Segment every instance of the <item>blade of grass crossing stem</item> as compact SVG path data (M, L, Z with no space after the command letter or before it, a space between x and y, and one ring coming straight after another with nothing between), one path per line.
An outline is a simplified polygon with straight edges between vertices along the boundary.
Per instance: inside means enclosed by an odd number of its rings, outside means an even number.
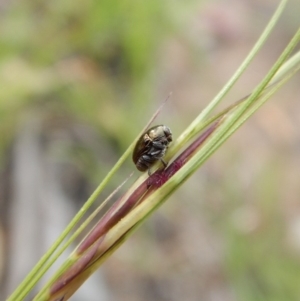
M283 53L270 71L265 78L245 103L243 103L241 107L237 109L237 110L233 118L222 126L222 128L218 129L210 140L206 143L198 154L198 159L196 155L194 159L193 157L178 173L185 173L187 177L192 172L198 168L204 161L203 158L207 159L206 152L209 152L213 148L215 144L221 145L223 143L222 138L226 133L234 124L244 113L249 107L255 98L259 95L283 62L287 57L299 41L300 39L300 30L298 30L296 34ZM191 169L189 172L189 168ZM180 179L183 180L183 178Z
M170 148L170 152L176 153L178 149L190 139L192 138L191 135L197 134L199 126L201 126L201 121L206 118L211 111L215 108L229 91L242 74L244 72L255 56L264 44L275 26L283 11L288 0L282 0L276 10L268 24L256 43L246 58L234 74L227 83L210 103L205 108L183 133L179 137L174 145Z
M224 135L220 141L212 150L209 154L209 155L205 157L204 161L206 161L209 156L224 142L249 118L252 115L265 103L277 90L281 88L281 86L291 78L294 74L300 70L300 66L299 64L298 68L294 68L294 69L288 76L287 74L285 78L283 78L273 86L271 90L269 90L267 94L263 95L259 101L254 103L249 109L249 110L244 113L241 117L239 121L232 127L228 133Z
M291 41L277 61L266 76L254 91L247 101L242 103L240 107L236 109L236 111L231 119L223 124L222 128L218 129L215 133L211 140L204 145L202 150L203 154L203 158L199 161L201 165L208 157L205 153L206 152L212 153L210 149L216 149L230 136L225 133L233 128L234 124L236 123L238 119L242 117L242 116L255 100L262 92L263 90L270 81L279 68L283 63L300 40L300 28ZM190 165L190 162L186 163ZM231 134L234 132L232 130ZM182 168L186 168L185 166ZM216 144L216 146L213 145Z
M120 190L122 186L126 183L133 173L130 176L118 186L98 207L80 226L75 232L64 244L55 254L57 256L49 259L31 280L29 284L26 287L24 291L22 291L19 297L22 300L30 291L36 284L38 281L47 271L56 260L57 259L55 258L60 256L82 232L86 227L92 220L101 210L114 195L114 194ZM62 265L59 270L61 271L65 269L70 263L66 262L65 261L66 265Z
M259 98L265 97L257 103L253 104L250 109L251 113L246 117L244 113L245 120L248 118L263 104L288 80L297 72L299 71L300 67L300 50L281 66L264 90ZM208 121L204 123L206 126L220 117L232 111L242 104L240 102L239 104L235 104L231 107L227 108L217 115L212 117ZM245 102L250 95L243 100ZM230 132L229 137L232 133L234 132ZM266 95L262 95L266 92ZM267 91L266 89L271 89Z
M107 184L120 167L124 162L131 154L137 141L144 130L137 136L137 137L130 145L121 157L109 172L103 180L92 194L84 204L80 210L75 216L62 233L49 249L42 257L35 266L28 274L25 278L7 300L8 301L17 301L22 300L21 295L23 296L25 291L27 291L26 287L29 286L33 279L42 268L49 259L55 252L67 236L80 220L83 216L96 200ZM167 97L162 104L150 119L146 127L155 119L163 107L170 97L171 93ZM44 274L44 273L40 275L39 280ZM54 262L57 258L56 256Z
M119 185L107 199L103 202L101 204L88 218L80 227L61 248L58 252L59 252L60 255L70 244L82 231L89 222L101 209L112 197L127 181L133 174L133 172L124 182ZM66 268L71 265L73 261L67 259L55 274L44 286L45 288L51 284L55 278L59 277ZM48 264L50 267L52 262L53 263L53 260L46 265L49 269ZM41 294L42 293L46 290L41 290Z
M27 286L30 286L30 290L32 288L29 284L38 272L54 253L63 241L87 211L95 201L99 195L103 190L112 177L123 163L132 151L134 144L132 144L125 152L121 158L117 162L97 188L68 225L59 237L42 257L39 261L17 288L6 301L21 301L24 297L24 292L28 291ZM57 258L55 256L55 261Z

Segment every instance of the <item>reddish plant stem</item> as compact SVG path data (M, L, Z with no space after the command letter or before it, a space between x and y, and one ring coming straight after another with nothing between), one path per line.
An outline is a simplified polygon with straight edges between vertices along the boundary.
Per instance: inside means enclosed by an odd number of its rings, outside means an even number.
M220 123L219 119L207 129L192 143L164 170L158 170L142 183L128 198L118 209L124 197L122 197L114 204L77 248L76 253L80 254L84 252L99 238L106 233L134 208L137 204L146 198L151 193L161 186L175 174L190 158L214 131Z
M142 183L128 198L124 203L120 206L124 196L119 199L109 210L98 223L79 246L76 251L76 256L82 256L51 286L51 293L54 294L56 293L68 284L84 270L91 265L94 261L98 259L105 250L101 250L101 245L106 233L134 208L139 203L143 201L152 193L161 186L180 170L206 140L216 129L219 125L222 119L219 119L208 128L177 157L165 170L158 170Z
M122 218L127 215L138 202L140 198L144 195L147 190L147 185L146 180L135 190L121 206L121 207L117 208L123 200L124 196L119 199L108 211L101 219L97 224L87 236L81 243L78 247L76 251L77 254L80 254L84 252L100 237L106 233Z

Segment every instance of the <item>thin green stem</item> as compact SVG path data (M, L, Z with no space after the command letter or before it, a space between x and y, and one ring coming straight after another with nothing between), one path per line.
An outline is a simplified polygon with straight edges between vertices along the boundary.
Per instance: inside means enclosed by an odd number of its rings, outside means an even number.
M136 138L127 149L96 189L84 204L80 210L71 221L59 237L42 257L35 266L7 300L8 301L21 301L26 294L32 289L34 284L42 277L47 270L42 268L50 258L54 254L58 248L87 211L92 205L114 175L120 167L131 154L135 145L137 140L145 129L143 130ZM157 116L171 95L170 93L168 96L156 112L153 114L145 128L149 126ZM56 254L51 262L56 260L58 257ZM39 271L44 270L40 274ZM55 253L59 255L60 252ZM49 264L46 266L49 267Z
M53 256L44 264L34 277L33 276L27 288L34 287L39 280L48 270L56 260L71 244L82 232L87 226L101 210L113 196L125 183L128 179L127 179L113 191L98 207L80 226L73 234L64 244L59 250L55 252L55 257ZM57 272L55 276L59 275L64 269L68 267L71 263L67 260L60 268ZM30 291L31 290L26 288L20 295L19 298L22 300ZM49 284L51 281L50 279Z
M242 125L245 121L261 107L276 91L281 88L281 86L291 78L295 73L299 71L300 67L300 65L295 69L291 73L284 78L283 78L274 85L271 90L270 90L260 98L258 102L256 102L249 108L240 119L220 140L214 147L212 147L210 151L202 158L203 162L205 162L220 146L222 144Z
M240 107L236 109L236 111L231 119L224 123L220 129L216 131L215 135L206 143L198 154L187 163L178 173L178 178L176 181L184 180L188 177L204 162L204 158L207 159L206 153L210 152L212 148L216 145L220 146L225 140L224 136L228 132L251 105L255 100L261 94L263 90L266 86L271 80L280 67L290 54L300 40L300 28L291 41L281 55L277 61L263 80L254 91L247 101L242 103Z
M170 152L174 151L175 154L178 149L190 139L192 138L191 135L198 133L198 129L201 125L201 123L212 111L220 102L229 91L245 70L254 58L255 56L264 44L275 26L283 11L286 4L287 4L287 0L282 0L274 14L265 29L256 43L246 58L228 82L208 105L179 137L176 142L170 150Z
M115 165L109 172L104 179L92 194L72 220L65 229L59 237L42 257L33 269L29 273L23 281L11 295L6 301L21 301L28 292L34 287L30 284L35 275L40 274L40 278L45 273L41 274L39 272L45 264L54 253L63 241L79 221L95 201L99 195L103 190L116 172L123 163L131 153L135 143L132 143ZM56 256L55 260L58 258Z

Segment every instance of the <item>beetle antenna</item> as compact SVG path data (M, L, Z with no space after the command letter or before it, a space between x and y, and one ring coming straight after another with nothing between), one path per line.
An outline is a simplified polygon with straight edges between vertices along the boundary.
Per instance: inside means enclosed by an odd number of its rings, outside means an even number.
M157 117L163 108L164 106L171 97L173 92L171 90L168 95L162 103L157 110L152 116L145 127L142 132L145 132L149 127L152 123Z

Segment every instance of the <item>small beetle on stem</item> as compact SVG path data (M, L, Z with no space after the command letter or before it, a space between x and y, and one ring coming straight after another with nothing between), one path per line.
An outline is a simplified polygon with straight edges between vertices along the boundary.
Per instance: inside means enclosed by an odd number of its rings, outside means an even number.
M167 150L168 146L172 140L172 133L169 127L162 125L158 125L153 127L152 127L145 132L139 139L134 149L132 158L138 170L143 171L148 170L148 174L151 175L150 169L159 159L166 168L167 164L163 159L164 156Z

